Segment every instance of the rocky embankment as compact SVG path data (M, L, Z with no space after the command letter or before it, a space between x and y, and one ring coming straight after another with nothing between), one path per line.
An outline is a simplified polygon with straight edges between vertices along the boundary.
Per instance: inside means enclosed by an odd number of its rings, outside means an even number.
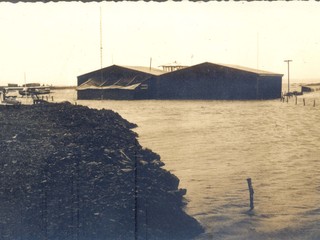
M130 130L136 126L128 122L112 111L108 110L95 110L66 103L58 104L23 106L16 108L6 108L0 105L0 147L1 151L0 168L0 235L2 240L10 239L36 240L40 239L61 240L77 239L86 240L124 239L191 239L203 230L198 222L189 216L182 210L184 205L183 199L184 191L178 188L179 180L169 172L160 167L163 165L158 155L147 149L142 148L138 143L136 134Z

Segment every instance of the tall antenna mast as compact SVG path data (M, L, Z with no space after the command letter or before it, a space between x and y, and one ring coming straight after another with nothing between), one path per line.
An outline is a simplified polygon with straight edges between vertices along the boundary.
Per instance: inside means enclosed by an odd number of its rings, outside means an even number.
M102 38L102 8L100 5L100 67L102 70L103 62L103 53Z

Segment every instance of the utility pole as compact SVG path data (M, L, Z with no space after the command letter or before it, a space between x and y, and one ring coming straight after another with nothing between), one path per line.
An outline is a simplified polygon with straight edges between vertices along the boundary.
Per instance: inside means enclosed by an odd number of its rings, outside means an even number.
M284 60L284 62L287 62L288 70L288 94L290 91L290 80L289 75L290 77L289 72L289 63L293 61L291 60Z
M100 80L102 85L103 79L103 69L102 71L103 65L103 47L102 30L102 8L100 5ZM101 100L103 100L104 96L102 91L101 94Z

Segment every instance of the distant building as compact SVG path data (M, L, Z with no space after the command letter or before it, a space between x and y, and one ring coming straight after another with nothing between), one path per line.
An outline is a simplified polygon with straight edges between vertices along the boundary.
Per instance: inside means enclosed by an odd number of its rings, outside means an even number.
M18 87L18 84L8 83L8 87Z
M39 83L26 83L28 84L23 84L22 87L39 87L42 85Z
M200 64L189 67L182 67L179 69L172 69L168 72L144 67L127 67L114 65L109 67L82 75L78 77L78 85L77 89L78 95L78 99L145 99L203 99L226 100L243 100L266 99L274 99L281 98L282 74L279 74L232 65L224 65L205 62Z
M301 92L309 92L320 91L320 83L314 83L312 84L308 84L301 86Z

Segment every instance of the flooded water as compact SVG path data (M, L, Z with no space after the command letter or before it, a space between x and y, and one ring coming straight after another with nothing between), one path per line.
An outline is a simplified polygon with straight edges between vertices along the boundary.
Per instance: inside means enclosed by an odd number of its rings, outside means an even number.
M320 239L320 126L320 97L319 92L298 97L297 105L292 97L288 103L277 100L267 101L114 101L78 101L76 103L99 109L103 108L114 110L130 121L139 124L135 130L139 135L139 140L142 146L147 147L160 154L166 168L172 172L181 180L180 187L188 189L186 197L188 201L186 212L196 218L205 227L206 232L197 239ZM246 178L252 178L255 209L249 212L249 194ZM75 93L69 90L67 94L71 102L75 100ZM56 92L56 99L66 99L66 95ZM305 107L301 98L305 98ZM314 99L317 100L314 108Z

